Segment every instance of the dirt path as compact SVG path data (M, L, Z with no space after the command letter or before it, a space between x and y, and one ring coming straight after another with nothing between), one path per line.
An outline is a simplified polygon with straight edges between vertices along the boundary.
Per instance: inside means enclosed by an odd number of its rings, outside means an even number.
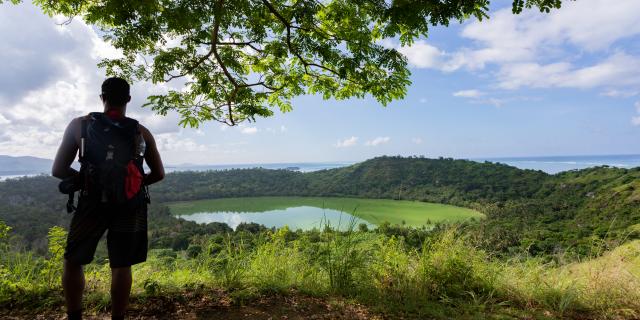
M128 319L262 319L266 320L291 319L383 319L383 317L371 313L364 306L351 304L339 300L316 298L294 293L287 295L281 295L277 294L259 297L243 303L231 303L231 299L222 292L210 292L206 294L187 294L175 296L168 298L154 298L143 300L133 301L128 314ZM25 312L16 313L9 310L0 311L0 319L49 319L62 320L65 319L62 308L58 311L50 311L36 314ZM84 314L84 319L111 319L109 313Z

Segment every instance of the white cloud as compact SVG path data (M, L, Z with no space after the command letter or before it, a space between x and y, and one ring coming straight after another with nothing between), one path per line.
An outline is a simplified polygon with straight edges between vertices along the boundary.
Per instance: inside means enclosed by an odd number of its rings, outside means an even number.
M130 112L128 112L128 116L132 117L136 119L146 127L150 129L153 134L170 133L176 133L180 129L179 122L179 117L177 113L173 112L168 113L166 116L161 116L147 111L142 113L142 110L133 110Z
M103 107L98 97L100 86L105 77L104 72L96 67L100 59L117 55L117 50L100 38L94 30L80 19L76 18L68 25L60 26L33 5L25 3L17 6L0 6L0 32L3 36L3 40L0 44L0 60L12 62L0 65L0 110L0 154L21 155L31 155L49 158L53 158L66 126L73 118L95 111L101 111ZM136 118L155 134L169 133L176 134L178 130L178 116L173 112L165 117L157 116L149 109L140 108L146 98L151 92L166 91L169 85L152 85L148 83L137 83L132 86L132 100L128 107L128 116Z
M244 134L254 134L258 132L258 128L256 127L245 127L241 129L241 133Z
M444 52L433 46L427 43L423 40L419 40L410 46L400 47L395 47L398 51L407 57L409 63L419 68L439 68L443 63Z
M359 138L354 136L352 136L352 137L341 140L338 141L335 145L335 147L342 148L355 146Z
M155 137L158 147L159 151L192 152L203 152L209 150L209 146L202 144L197 143L197 142L190 138L185 138L172 134L165 133L161 134L157 134Z
M619 97L626 98L638 95L640 92L635 90L623 90L609 89L604 91L599 95L616 98Z
M560 62L543 65L533 62L510 64L503 66L498 74L499 86L506 89L515 89L523 86L541 88L555 87L578 88L591 88L605 86L611 86L626 87L640 84L640 57L635 57L622 52L617 52L597 64L580 68L566 62Z
M488 98L486 99L481 99L477 101L477 103L486 104L488 104L498 108L502 107L506 102L504 99L492 98Z
M7 125L11 123L11 121L7 119L1 114L0 115L0 125Z
M427 103L428 101L428 99L426 98L420 98L419 101L421 104Z
M632 116L631 123L635 126L640 126L640 101L639 101L634 104L636 111L638 115L633 117Z
M469 103L474 104L485 105L489 105L493 106L497 108L503 107L505 104L513 102L530 101L539 101L543 99L540 97L523 96L519 95L513 96L508 96L500 95L500 97L493 96L489 96L489 93L483 92L477 95L473 94L466 95L458 95L458 96L466 98Z
M497 107L502 107L508 99L501 99L493 97L485 97L486 93L482 91L474 89L468 90L463 90L452 93L454 97L467 98L470 103L476 104L491 105Z
M458 91L453 93L453 96L458 97L473 98L477 98L483 95L484 95L484 93L480 91L475 89L470 89L472 90L464 90Z
M243 141L235 142L229 142L218 144L205 143L199 142L200 138L191 136L188 136L192 133L183 130L177 134L173 133L161 134L156 135L156 141L160 152L165 163L171 165L188 163L191 164L203 164L226 163L237 161L234 156L245 154L249 152L245 147L248 143Z
M415 144L419 144L418 145L423 143L423 139L418 137L413 137L411 141Z
M124 56L121 51L112 46L111 44L98 37L92 37L92 44L93 44L91 52L92 58L97 59L114 59L123 58Z
M390 137L376 137L375 139L367 141L365 143L366 146L377 146L379 145L388 143L390 141Z
M397 48L406 55L410 63L418 67L437 69L448 72L461 69L481 70L490 65L497 66L497 74L498 86L504 89L516 89L522 87L548 88L553 87L576 88L589 88L604 87L608 89L608 96L619 96L620 92L629 92L628 88L640 86L640 57L620 49L610 50L618 41L640 36L640 21L637 14L640 10L640 0L619 0L613 6L611 0L593 0L589 1L569 1L563 4L563 8L546 14L533 10L527 10L516 16L507 8L493 12L490 20L468 22L461 33L462 37L470 40L470 44L447 53L420 40L410 47Z
M461 35L475 42L478 47L459 51L465 66L472 68L482 67L487 63L504 63L518 61L531 61L543 56L554 56L559 59L565 56L562 46L568 44L588 52L605 51L618 40L640 34L640 21L636 13L640 11L640 2L633 0L618 0L613 6L611 0L594 0L590 1L572 1L564 3L562 9L544 15L535 10L527 10L519 15L512 14L509 7L495 12L490 19L480 22L476 21L467 25Z
M269 133L275 134L279 133L277 132L283 133L287 131L287 129L284 125L280 125L282 126L276 128L270 127L268 127L265 129L264 130Z

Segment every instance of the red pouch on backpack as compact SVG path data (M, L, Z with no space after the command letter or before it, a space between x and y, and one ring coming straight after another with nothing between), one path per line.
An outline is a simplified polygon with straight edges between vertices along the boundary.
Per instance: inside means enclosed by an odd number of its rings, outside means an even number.
M127 168L127 175L125 179L125 190L127 199L130 199L137 195L141 188L143 181L143 176L136 165L134 161L129 161Z

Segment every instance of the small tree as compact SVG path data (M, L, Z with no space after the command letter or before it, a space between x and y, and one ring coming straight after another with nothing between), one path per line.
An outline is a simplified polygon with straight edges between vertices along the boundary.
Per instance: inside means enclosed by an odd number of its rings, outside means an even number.
M10 259L9 254L10 256L8 241L8 236L11 228L4 223L4 222L0 220L0 301L4 301L12 295L15 287L15 283L10 280L10 272L7 263Z
M8 244L8 240L9 232L11 231L11 227L8 226L4 221L0 220L0 252L4 252L7 250Z
M8 240L11 229L8 225L6 225L4 221L0 220L0 276L4 272L6 263L8 259L7 259L10 250Z
M45 262L45 266L42 271L48 282L49 288L60 282L65 245L67 234L66 230L63 228L58 226L54 226L49 229L48 236L48 258Z

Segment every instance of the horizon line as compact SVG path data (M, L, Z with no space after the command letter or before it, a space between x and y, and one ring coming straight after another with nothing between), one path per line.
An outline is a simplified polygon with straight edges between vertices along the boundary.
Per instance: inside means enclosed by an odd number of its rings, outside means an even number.
M585 154L563 155L546 155L524 156L499 156L467 157L439 156L415 155L379 155L369 158L359 160L311 161L272 162L248 162L226 163L188 163L188 162L176 164L172 163L165 164L165 168L178 167L211 166L255 165L275 165L298 164L353 164L381 157L394 157L398 156L406 158L411 157L423 157L429 159L450 158L458 160L509 160L548 158L579 157L609 157L614 156L631 157L636 156L640 157L640 153L631 153L627 154ZM43 158L35 156L25 155L15 156L3 154L0 154L0 158L3 156L13 158L23 158L27 157L44 160L53 161L53 159Z

